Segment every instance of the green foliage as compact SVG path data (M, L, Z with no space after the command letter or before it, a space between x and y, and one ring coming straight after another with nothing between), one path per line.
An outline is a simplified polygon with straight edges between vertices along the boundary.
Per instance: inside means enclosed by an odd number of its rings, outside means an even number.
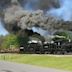
M28 36L22 37L23 36L18 36L18 41L20 46L26 46L29 39Z
M66 32L62 31L61 32L57 32L53 35L63 36L67 38L68 36L68 34Z
M19 63L29 64L39 66L47 67L50 68L48 67L53 68L62 69L67 70L71 70L71 72L72 72L72 55L63 55L65 56L61 55L40 55L36 54L38 55L34 54L36 55L26 54L6 54L4 55L7 61L11 61ZM0 60L3 60L3 56L0 56ZM62 71L61 70L61 72L62 72Z
M0 35L0 48L1 50L1 46L4 40L2 35L1 37Z
M64 42L68 41L68 39L63 37L59 38L61 37L55 37L51 40L59 42L60 41L64 41Z
M2 48L10 48L11 45L13 45L15 49L16 48L19 46L18 39L16 35L11 34L6 36L5 35L4 40L2 44Z
M57 31L57 33L56 31L54 35L63 36L68 39L71 39L72 41L72 32L68 31Z
M2 50L7 49L11 49L14 48L12 49L19 48L21 46L26 46L29 39L28 40L28 36L20 36L12 34L7 35L2 37L1 35L0 40L0 47Z

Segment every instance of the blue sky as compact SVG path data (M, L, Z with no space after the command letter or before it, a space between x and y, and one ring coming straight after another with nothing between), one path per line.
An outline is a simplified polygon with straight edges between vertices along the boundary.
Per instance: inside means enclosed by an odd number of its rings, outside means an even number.
M9 33L3 28L1 20L0 21L0 35L5 35Z
M54 9L53 8L49 11L47 12L50 13L52 15L56 16L66 21L72 21L72 0L62 0L60 1L61 7L60 8Z

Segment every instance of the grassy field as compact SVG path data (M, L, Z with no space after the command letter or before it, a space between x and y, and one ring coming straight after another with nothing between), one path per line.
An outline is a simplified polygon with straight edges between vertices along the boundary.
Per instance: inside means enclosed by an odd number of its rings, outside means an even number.
M34 65L46 67L55 68L59 69L68 70L72 71L72 56L61 56L47 55L31 55L27 54L29 55L23 54L0 54L0 60L12 61L13 62L21 63Z

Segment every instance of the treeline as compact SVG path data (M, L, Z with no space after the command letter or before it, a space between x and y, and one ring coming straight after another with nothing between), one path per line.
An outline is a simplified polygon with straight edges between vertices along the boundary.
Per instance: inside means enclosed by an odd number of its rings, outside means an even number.
M12 34L11 34L4 36L0 36L0 52L9 52L14 51L12 52L16 51L15 52L19 51L19 47L22 45L26 46L27 45L28 37L25 36L25 37L20 36Z

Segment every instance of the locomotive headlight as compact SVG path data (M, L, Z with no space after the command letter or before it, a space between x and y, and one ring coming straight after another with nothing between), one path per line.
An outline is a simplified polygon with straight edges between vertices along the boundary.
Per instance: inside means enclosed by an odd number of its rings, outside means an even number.
M54 41L51 41L51 43L54 43Z

